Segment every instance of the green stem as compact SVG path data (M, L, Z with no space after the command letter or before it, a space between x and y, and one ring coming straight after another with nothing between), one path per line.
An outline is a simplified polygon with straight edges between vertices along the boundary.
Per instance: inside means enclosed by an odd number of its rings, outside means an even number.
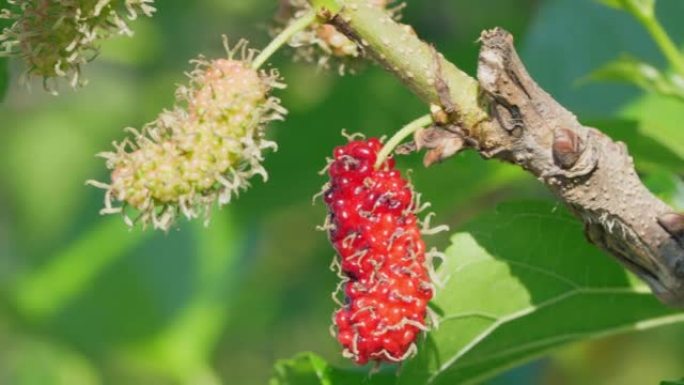
M333 13L337 13L341 10L342 6L337 0L309 0L309 2L314 8L318 8L320 10L326 10Z
M385 144L379 153L374 167L377 169L382 165L392 152L402 141L420 129L429 125L433 122L431 114L428 114L416 119L406 125L394 134Z
M675 71L684 77L684 57L676 45L665 30L653 12L644 12L633 6L629 8L632 13L648 32L661 51Z
M480 92L477 80L469 76L447 60L430 45L422 41L412 29L391 19L386 11L378 7L369 5L368 0L309 0L310 4L319 11L321 15L329 14L338 17L331 18L330 22L349 31L353 31L353 36L364 48L365 52L397 77L422 100L428 104L443 105L445 95L438 92L438 81L446 85L449 101L457 107L461 123L466 130L474 130L482 122L488 118L488 113L480 104Z
M289 25L273 40L269 43L267 47L262 50L252 63L252 67L256 69L260 68L275 52L285 44L297 33L308 27L316 18L316 12L312 9L307 12Z

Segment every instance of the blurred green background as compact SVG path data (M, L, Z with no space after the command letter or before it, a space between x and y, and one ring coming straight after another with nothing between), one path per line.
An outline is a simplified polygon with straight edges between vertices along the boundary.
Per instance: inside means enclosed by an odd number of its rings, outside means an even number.
M200 53L210 57L223 55L220 35L248 38L256 48L268 43L268 24L277 7L276 0L158 0L155 18L134 22L135 37L107 41L98 60L85 68L90 85L75 92L63 86L59 98L48 95L35 83L31 92L17 83L22 67L10 61L12 80L6 100L0 106L0 384L265 384L276 360L311 350L340 365L346 365L328 328L334 304L330 296L336 285L336 276L328 269L333 253L324 234L315 230L325 216L323 205L310 202L324 181L318 174L332 148L342 142L341 128L377 135L386 135L425 111L425 107L392 77L371 65L356 76L339 77L303 63L292 63L286 52L274 59L289 87L278 94L291 113L285 122L272 125L268 134L279 142L279 151L268 156L269 183L256 182L249 192L214 214L209 227L184 221L168 234L127 229L119 217L99 217L103 192L84 185L85 179L107 179L104 161L93 156L123 137L124 126L140 127L172 103L175 85L183 82L189 59ZM663 66L658 50L631 17L588 0L409 0L404 19L468 73L474 73L480 30L499 25L513 32L530 71L543 86L582 119L621 136L637 135L628 129L636 125L642 142L654 141L669 151L636 158L648 186L679 208L684 202L680 177L684 153L683 104L644 94L634 86L610 84L579 84L578 79L625 51ZM680 325L574 345L494 379L490 384L652 384L684 376L684 326ZM553 199L532 177L509 165L483 161L476 154L468 153L428 170L421 168L419 155L400 159L401 167L414 169L412 180L437 213L437 222L448 223L453 229L500 202L524 198ZM684 37L684 1L660 0L657 10L677 43ZM446 235L429 240L435 247L446 247ZM675 159L662 168L661 158Z

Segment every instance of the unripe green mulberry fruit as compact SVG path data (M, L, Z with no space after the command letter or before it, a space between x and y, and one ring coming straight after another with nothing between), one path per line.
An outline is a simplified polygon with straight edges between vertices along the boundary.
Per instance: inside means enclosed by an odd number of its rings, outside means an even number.
M54 85L49 84L49 79L66 77L74 87L82 84L80 67L93 59L97 54L99 40L114 34L132 35L127 21L135 19L139 15L151 16L155 9L152 5L152 0L7 0L7 7L0 10L0 19L12 20L13 24L0 32L0 55L20 56L27 66L27 74L42 77L46 88L55 93Z
M276 147L275 143L264 138L265 123L282 118L286 112L281 106L278 99L270 96L270 90L283 86L276 71L268 72L252 68L253 51L246 49L246 43L242 42L229 52L229 58L208 61L202 58L195 60L196 68L191 72L189 85L180 87L177 92L177 106L172 110L163 112L140 132L132 130L134 137L115 145L117 151L103 154L112 173L110 184L93 183L106 189L104 213L122 212L123 207L113 207L114 202L121 202L138 210L143 224L152 223L154 227L167 230L179 213L191 219L203 213L207 219L212 205L216 202L220 205L228 203L239 191L248 187L250 178L258 174L266 181L267 174L261 163L264 150Z

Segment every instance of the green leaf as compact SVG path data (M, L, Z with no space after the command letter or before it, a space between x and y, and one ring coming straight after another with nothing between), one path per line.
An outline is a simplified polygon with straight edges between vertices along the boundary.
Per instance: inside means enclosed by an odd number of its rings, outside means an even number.
M3 102L8 87L9 75L8 76L7 59L5 58L0 58L0 102Z
M603 119L599 120L587 121L586 124L592 127L596 127L616 141L621 141L625 143L634 159L636 166L639 171L653 172L661 172L665 170L676 174L684 172L684 158L681 154L674 151L664 144L648 135L648 129L643 127L638 121L631 119Z
M592 72L579 82L594 81L607 81L632 83L649 92L654 92L662 95L674 97L684 102L684 80L679 75L673 74L665 74L650 64L642 62L630 56L625 55L608 63Z
M625 107L619 116L626 119L637 120L639 123L640 131L645 135L659 142L666 147L679 156L684 158L684 130L682 130L680 122L684 121L684 110L680 101L654 94L650 94Z
M635 22L631 16L602 6L595 0L555 0L542 2L519 45L521 55L529 71L538 83L558 101L580 118L609 116L620 110L624 104L640 96L640 90L621 84L590 83L583 87L571 87L577 80L625 52L664 69L665 62L661 54L642 26ZM684 8L684 1L666 1L658 3L659 17L671 36L684 36L684 23L679 22ZM560 41L564 44L553 44Z
M677 381L665 381L661 382L661 385L684 385L684 379Z
M455 234L438 273L445 285L438 292L433 302L441 314L439 325L421 344L418 355L404 366L399 379L399 384L455 384L474 383L540 355L555 347L575 341L684 321L684 314L661 305L645 287L610 258L585 241L580 223L559 207L540 203L521 203L502 206L494 213L486 215L467 227L468 233Z
M681 202L682 188L684 185L679 175L663 170L654 169L653 171L642 177L645 186L660 199L671 206L676 210L682 210Z
M361 385L365 384L384 385L388 385L393 383L395 378L393 374L385 372L369 373L368 371L360 369L341 369L331 366L324 360L320 357L312 353L301 353L292 359L280 360L275 366L274 375L270 381L269 385Z

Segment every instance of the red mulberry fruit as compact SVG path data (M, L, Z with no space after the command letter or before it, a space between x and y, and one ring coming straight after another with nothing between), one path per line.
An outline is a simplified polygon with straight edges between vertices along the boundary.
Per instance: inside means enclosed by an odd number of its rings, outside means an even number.
M393 362L402 361L416 351L414 341L419 333L426 328L425 323L428 302L432 297L433 291L426 264L425 246L415 212L414 193L410 185L395 168L393 159L389 159L376 169L374 165L382 145L377 138L366 140L356 140L334 150L334 158L328 169L330 181L324 192L324 199L329 211L328 225L329 237L340 258L339 263L346 303L334 315L337 339L343 347L345 356L351 358L358 364L364 364L371 360Z

